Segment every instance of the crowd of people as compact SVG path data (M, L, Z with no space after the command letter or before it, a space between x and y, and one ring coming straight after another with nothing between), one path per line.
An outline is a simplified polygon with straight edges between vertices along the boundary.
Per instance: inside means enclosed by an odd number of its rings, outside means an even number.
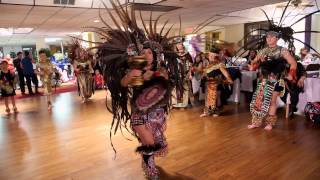
M0 78L1 96L4 100L6 109L4 110L9 114L11 111L9 105L9 99L12 103L12 109L14 113L18 112L15 101L16 90L20 88L21 96L31 96L40 94L39 91L39 85L41 82L41 88L43 88L43 93L47 98L47 102L48 110L51 111L52 107L52 100L51 96L52 92L52 87L57 86L56 81L59 81L61 74L57 69L54 63L51 62L50 57L47 57L46 53L43 49L38 52L39 56L39 62L35 62L35 61L29 51L25 51L24 53L20 52L17 53L17 57L14 59L8 57L1 60L0 66ZM101 71L101 67L95 63L94 68L96 73L90 72L90 76L81 76L78 64L74 64L74 70L78 76L77 80L79 87L79 91L82 97L86 97L83 95L84 91L83 82L81 82L81 77L92 77L92 89L101 89L105 88L104 80ZM26 87L27 85L27 93L26 91ZM88 98L92 95L88 96Z
M315 53L311 54L304 47L300 52L300 56L296 56L292 50L277 45L281 33L271 30L266 33L266 43L264 48L257 50L250 50L246 57L246 62L241 68L233 66L231 54L226 48L212 47L208 53L198 52L194 58L186 51L182 41L175 42L174 45L167 43L161 44L155 39L147 39L158 36L150 34L148 38L138 33L139 40L131 38L130 42L136 42L136 44L131 44L118 39L127 36L122 32L110 33L111 38L102 46L97 46L98 52L94 55L80 44L76 39L71 47L70 58L77 81L79 95L85 103L94 93L95 89L107 88L111 95L111 105L107 105L108 109L113 115L111 130L114 129L115 133L119 127L126 127L129 120L131 129L141 144L136 150L142 156L142 166L147 177L152 178L157 177L159 172L155 164L155 156L162 156L167 152L168 146L164 133L166 126L166 117L172 108L189 108L203 106L203 112L198 115L202 118L210 116L215 117L220 116L224 106L232 93L234 80L241 79L241 70L254 71L258 73L257 81L250 105L251 121L248 125L248 129L260 128L264 123L264 129L269 131L273 129L277 121L277 98L281 97L284 103L290 93L290 115L297 111L297 104L299 100L299 95L303 90L305 80L307 76L303 63L310 61L317 62L320 55ZM52 108L52 76L56 71L53 64L47 56L45 51L39 50L39 62L35 65L28 51L23 54L19 52L17 58L13 60L13 66L6 60L1 61L0 81L1 95L5 102L6 112L10 113L9 101L11 100L13 112L18 112L14 97L15 93L15 86L18 82L22 94L25 94L25 83L27 86L29 95L38 94L38 76L40 77L47 100L47 107L50 112ZM103 64L104 72L99 64ZM32 87L34 83L34 92Z

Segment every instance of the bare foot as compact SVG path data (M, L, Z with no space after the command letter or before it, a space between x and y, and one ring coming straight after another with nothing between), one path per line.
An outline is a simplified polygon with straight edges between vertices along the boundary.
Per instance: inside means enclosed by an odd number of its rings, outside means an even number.
M252 129L260 127L258 126L253 124L249 124L251 125L248 125L248 129Z
M48 111L50 112L52 109L52 105L48 105Z
M206 113L204 113L199 116L201 117L207 117L209 115Z
M14 113L18 113L18 111L17 107L13 107Z
M272 125L267 125L267 127L266 125L264 129L269 131L272 130L273 126L272 128Z
M218 114L212 114L213 117L218 117L220 115Z

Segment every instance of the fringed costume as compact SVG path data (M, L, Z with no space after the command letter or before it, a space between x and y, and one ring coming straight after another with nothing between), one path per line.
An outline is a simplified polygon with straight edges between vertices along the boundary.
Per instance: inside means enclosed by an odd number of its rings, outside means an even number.
M286 5L278 22L268 16L266 12L262 10L265 15L268 22L268 28L260 28L252 30L245 35L243 39L248 38L253 33L258 32L259 36L248 42L235 53L239 58L250 49L243 51L246 47L251 47L257 50L262 49L249 66L250 70L260 69L261 78L258 81L258 87L253 97L250 107L252 115L252 124L247 127L250 129L255 128L260 126L264 118L267 122L266 130L271 130L276 121L276 95L283 95L284 87L285 85L283 80L284 78L293 83L297 82L296 76L297 64L293 56L295 50L294 41L299 42L303 44L307 47L317 52L316 50L307 43L300 40L294 37L294 34L306 32L307 31L294 31L292 27L306 18L320 12L320 10L317 10L302 17L290 24L284 23L285 19L293 12L288 12L289 7L293 0L289 0ZM280 37L287 45L287 49L277 46L277 42ZM287 74L283 73L287 64L289 67L289 71ZM309 33L320 33L319 31L310 30ZM238 55L242 50L243 52Z
M276 115L270 115L268 114L272 98L273 92L275 91L280 93L280 97L282 97L285 90L285 86L284 79L286 76L285 70L287 62L283 58L283 53L287 53L287 49L277 46L273 48L268 47L261 50L257 55L266 58L261 62L259 66L259 70L260 78L259 77L257 88L253 96L252 102L250 104L250 111L252 114L252 124L257 127L261 126L264 119L265 119L267 124L274 126L277 119Z
M175 90L175 95L173 101L174 104L173 107L180 108L184 108L188 106L189 102L191 102L192 92L192 87L191 80L189 79L191 75L190 69L192 65L192 59L191 55L187 52L185 50L182 43L177 44L177 59L179 63L178 70L177 74L178 74L183 81L183 87L180 88ZM182 46L179 50L178 46ZM183 89L183 91L180 90Z
M207 85L205 101L205 105L204 114L201 116L214 115L219 115L221 109L223 104L221 103L220 94L219 92L223 91L223 87L222 87L225 82L230 82L231 84L232 80L230 76L227 72L226 68L224 64L219 62L217 63L209 64L209 65L205 70L205 72L207 76ZM225 72L229 75L225 76L222 72ZM219 104L217 103L220 102Z
M48 60L49 61L44 62L40 62L37 66L40 72L40 78L42 82L44 90L44 94L47 95L53 94L52 93L52 77L54 70L53 64Z
M150 20L149 28L147 28L140 11L140 17L143 25L143 29L139 28L136 19L136 12L133 5L130 10L125 7L121 6L119 1L110 0L115 13L111 13L109 8L103 3L108 14L115 25L115 29L106 23L99 12L100 18L106 28L91 27L90 30L100 35L104 42L92 42L97 44L97 58L101 63L104 68L104 78L111 95L111 101L107 101L107 108L113 115L110 133L111 144L114 149L111 136L124 128L135 136L141 144L136 150L142 157L142 167L147 178L150 179L158 179L159 172L155 165L155 156L162 156L166 154L168 146L164 133L166 126L167 116L169 112L171 104L171 95L172 89L182 87L182 82L176 74L178 67L177 57L173 50L172 38L167 38L171 28L165 32L163 26L160 31L157 31L157 23L161 17L159 16L154 23ZM128 120L130 123L131 131L128 127ZM152 12L149 18L152 19Z
M94 57L90 54L88 49L81 48L80 42L74 39L73 43L71 46L71 53L70 57L72 61L74 68L75 74L77 78L78 89L79 95L82 99L84 103L85 102L93 95L94 91L94 80L92 74L93 74L93 70L91 62L92 62L93 58Z

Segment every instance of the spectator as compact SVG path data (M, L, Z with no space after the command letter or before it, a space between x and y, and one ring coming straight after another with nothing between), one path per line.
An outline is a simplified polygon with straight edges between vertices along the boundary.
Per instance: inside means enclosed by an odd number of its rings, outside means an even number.
M247 59L247 63L250 64L251 64L251 61L254 60L257 55L257 51L255 50L250 50L248 54L245 58Z
M33 95L34 94L32 90L31 81L32 81L35 86L35 92L37 95L38 91L38 80L36 74L34 72L32 60L30 57L30 55L29 51L25 51L24 54L25 57L22 59L21 63L23 71L24 76L25 76L28 89L29 95Z
M22 95L26 94L25 93L25 81L22 66L21 68L21 63L23 55L22 52L18 52L17 54L17 58L15 59L14 59L13 63L16 70L18 74L19 80L19 84Z
M98 89L102 89L104 86L104 82L103 77L100 73L98 69L96 69L95 72L94 80L95 82L95 88Z

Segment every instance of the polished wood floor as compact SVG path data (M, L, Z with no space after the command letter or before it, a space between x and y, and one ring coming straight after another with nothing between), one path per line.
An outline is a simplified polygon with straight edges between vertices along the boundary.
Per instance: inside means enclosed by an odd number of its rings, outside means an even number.
M101 91L96 93L91 101L86 104L79 103L80 99L75 92L59 94L55 97L53 113L49 113L46 109L45 97L28 98L18 101L19 114L7 116L4 112L4 105L1 103L0 132L0 180L35 180L39 179L74 180L137 180L144 179L140 166L140 157L133 152L138 143L127 134L125 135L134 141L128 141L120 134L114 136L113 141L117 151L116 161L110 144L109 133L111 114L107 112L104 103L105 92ZM303 117L298 117L292 120L279 119L276 129L270 132L261 129L247 130L250 115L246 105L228 105L222 117L199 119L201 108L173 111L168 122L167 135L170 148L169 153L165 158L156 159L162 173L161 178L175 180L188 179L242 179L246 180L255 179L281 179L285 180L320 179L320 129L313 126L305 121Z

